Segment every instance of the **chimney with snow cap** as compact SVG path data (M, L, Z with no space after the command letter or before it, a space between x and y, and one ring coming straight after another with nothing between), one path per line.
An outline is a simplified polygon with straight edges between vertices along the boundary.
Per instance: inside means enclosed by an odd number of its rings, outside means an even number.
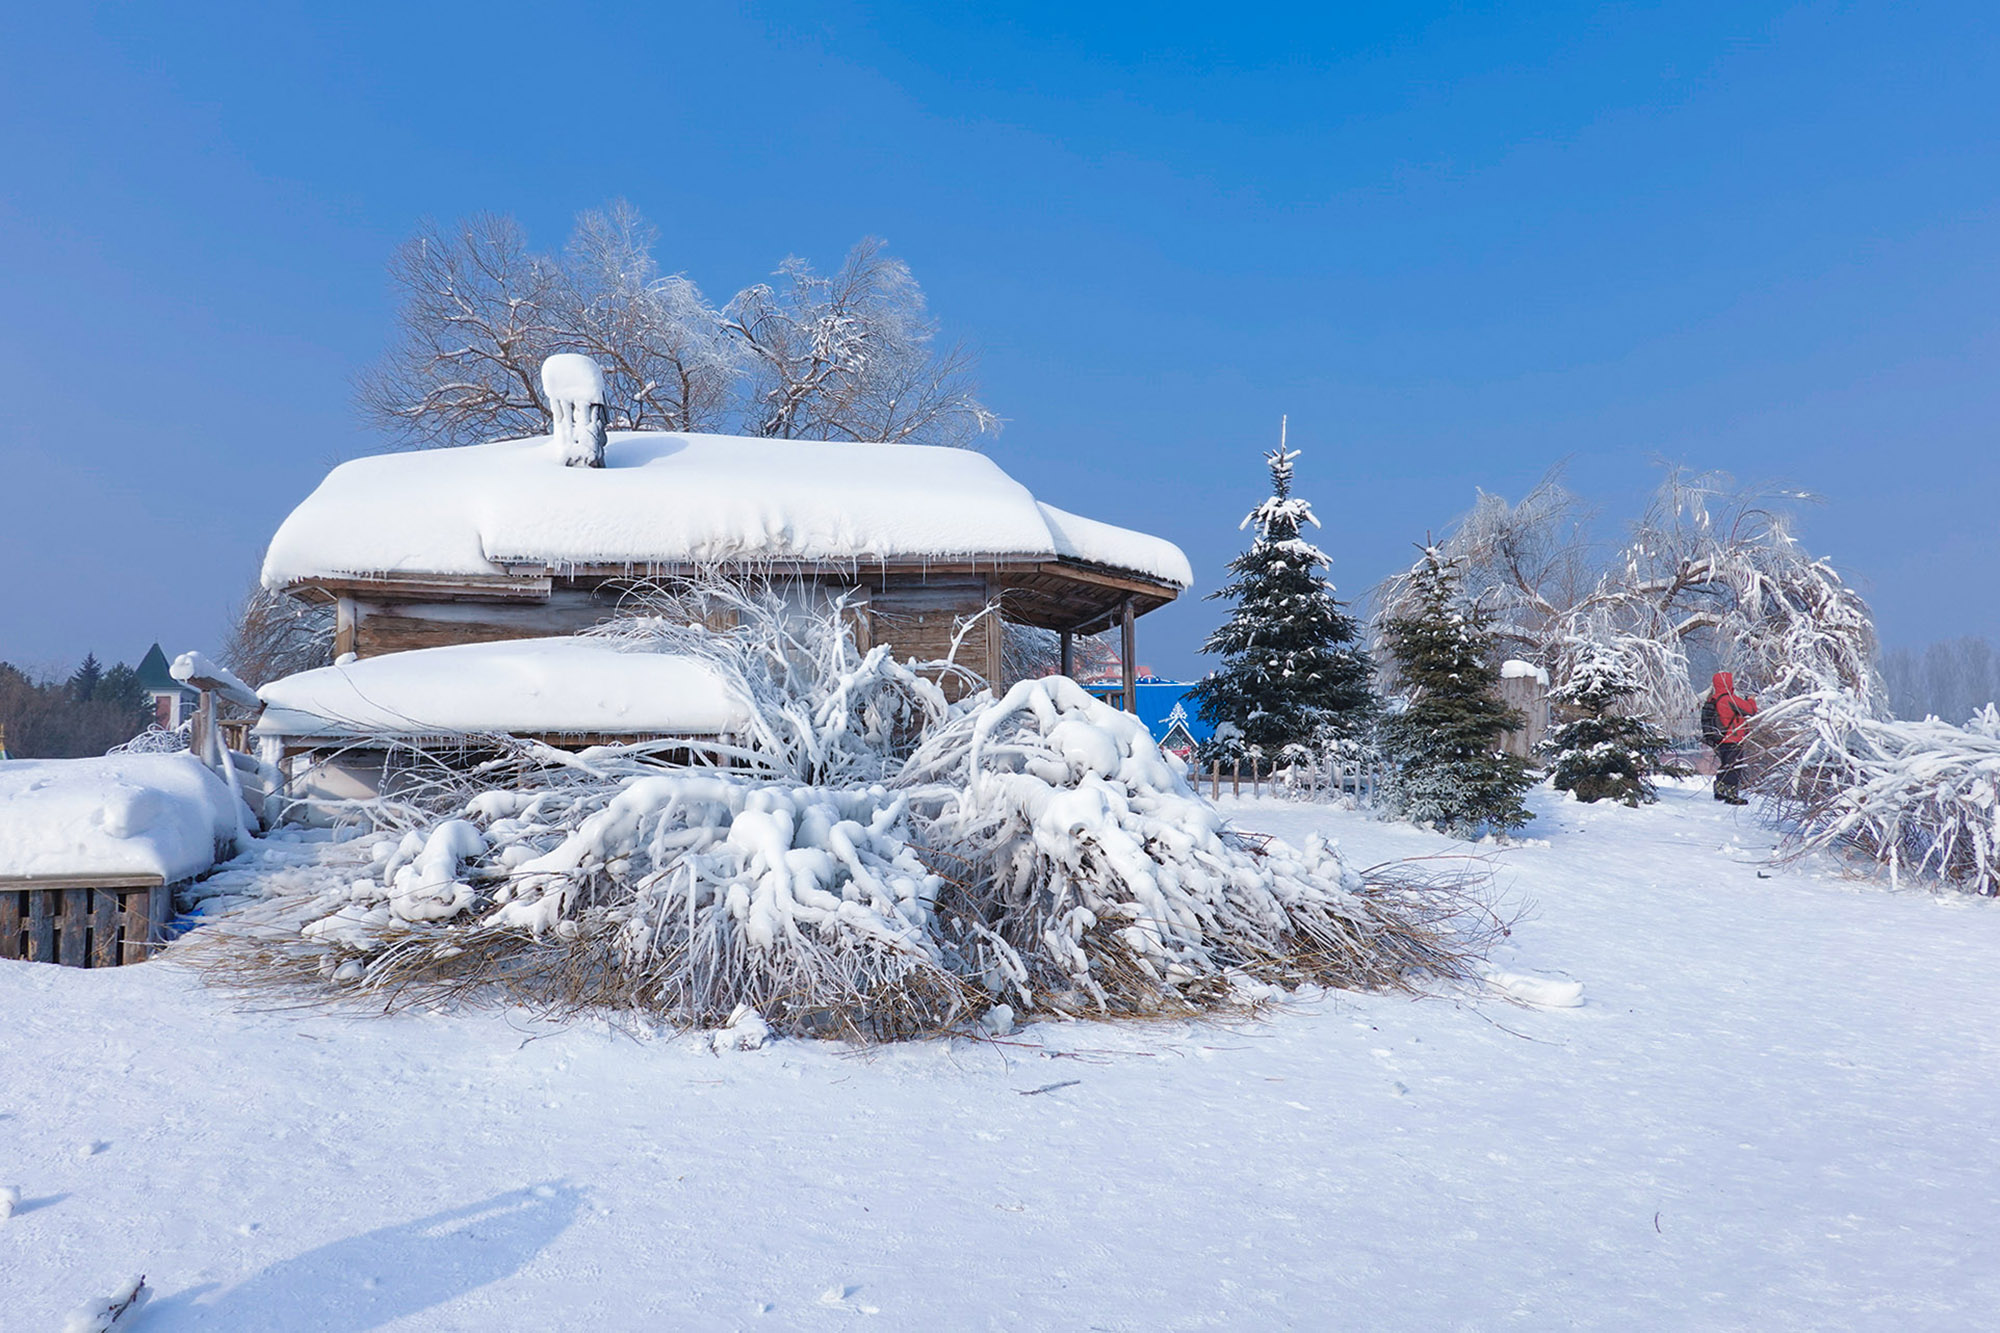
M574 353L560 353L546 358L541 369L541 379L553 421L553 435L566 466L603 467L608 417L607 387L600 367L589 357Z

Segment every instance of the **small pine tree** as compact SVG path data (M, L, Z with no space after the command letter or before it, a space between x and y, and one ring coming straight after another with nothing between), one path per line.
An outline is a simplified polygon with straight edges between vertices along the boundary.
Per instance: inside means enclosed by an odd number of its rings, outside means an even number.
M1508 830L1532 818L1521 801L1533 781L1523 760L1499 751L1501 733L1524 726L1523 718L1491 694L1488 661L1497 654L1486 614L1460 602L1458 569L1434 546L1428 546L1410 576L1410 586L1399 611L1382 622L1385 643L1399 669L1408 700L1406 708L1385 718L1381 726L1382 749L1391 769L1384 789L1390 805L1407 818L1471 837L1483 829Z
M1634 807L1658 799L1651 777L1680 772L1665 756L1671 740L1644 718L1614 712L1621 702L1638 694L1641 688L1624 655L1613 644L1586 642L1574 654L1567 680L1550 694L1551 702L1570 716L1544 739L1543 748L1553 759L1551 774L1555 788L1573 792L1579 801L1617 800Z
M1244 519L1240 527L1255 526L1256 536L1249 550L1229 563L1232 579L1208 598L1235 601L1230 617L1204 643L1202 652L1222 656L1223 665L1190 691L1202 718L1216 725L1216 740L1207 747L1207 757L1231 758L1253 749L1275 760L1306 756L1365 734L1379 707L1371 685L1372 664L1360 643L1360 628L1321 573L1330 565L1327 555L1299 535L1304 524L1319 525L1308 502L1290 494L1296 451L1281 446L1267 454L1274 494Z

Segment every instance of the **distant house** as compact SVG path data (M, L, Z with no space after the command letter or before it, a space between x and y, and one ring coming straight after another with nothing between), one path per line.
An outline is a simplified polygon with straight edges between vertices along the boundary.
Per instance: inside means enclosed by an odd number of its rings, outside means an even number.
M1003 689L1002 639L1007 622L1058 631L1068 666L1072 637L1119 627L1132 660L1136 618L1172 600L1193 581L1186 557L1171 542L1068 513L1041 502L984 455L963 449L611 431L600 467L568 465L551 437L369 457L339 465L277 530L262 570L265 587L334 606L337 665L267 686L257 734L269 758L309 757L391 729L412 735L479 730L535 735L556 744L701 733L721 725L706 689L656 693L628 711L574 707L574 695L615 694L608 655L521 644L521 652L468 653L470 645L560 640L610 618L635 582L676 579L712 569L768 578L810 600L845 595L863 648L884 643L905 660L956 659Z
M137 669L140 686L150 701L154 723L169 730L177 728L192 716L199 703L199 694L173 678L161 646L156 642L149 649Z
M1136 712L1161 748L1191 762L1198 746L1213 735L1213 726L1199 717L1187 696L1194 685L1147 675L1138 677L1135 683ZM1101 680L1086 683L1085 687L1093 696L1122 707L1122 682Z

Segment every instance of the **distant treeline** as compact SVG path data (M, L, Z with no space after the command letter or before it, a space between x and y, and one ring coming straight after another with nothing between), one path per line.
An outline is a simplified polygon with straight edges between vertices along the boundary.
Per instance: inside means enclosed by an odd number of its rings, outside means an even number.
M1881 665L1892 709L1896 717L1913 720L1934 716L1948 723L1963 724L1982 707L2000 700L2000 650L1984 638L1964 637L1934 643L1923 649L1896 649L1883 654Z
M152 709L135 670L122 662L106 669L91 654L67 680L38 680L8 663L0 662L0 728L4 728L5 751L12 759L98 756L139 733L152 719Z

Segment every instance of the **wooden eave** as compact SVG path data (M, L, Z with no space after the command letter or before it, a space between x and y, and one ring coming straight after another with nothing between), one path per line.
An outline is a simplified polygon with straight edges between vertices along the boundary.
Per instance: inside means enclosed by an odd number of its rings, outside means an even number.
M971 556L942 560L736 562L774 579L838 577L875 590L891 582L920 584L936 580L983 577L998 583L1004 615L1015 623L1092 634L1117 623L1129 599L1134 615L1143 615L1177 598L1180 588L1131 571L1066 557ZM500 561L507 573L470 575L403 573L294 580L285 590L295 596L325 595L374 602L465 602L538 603L548 601L555 586L689 577L711 567L688 562L598 563L551 568L538 562Z

